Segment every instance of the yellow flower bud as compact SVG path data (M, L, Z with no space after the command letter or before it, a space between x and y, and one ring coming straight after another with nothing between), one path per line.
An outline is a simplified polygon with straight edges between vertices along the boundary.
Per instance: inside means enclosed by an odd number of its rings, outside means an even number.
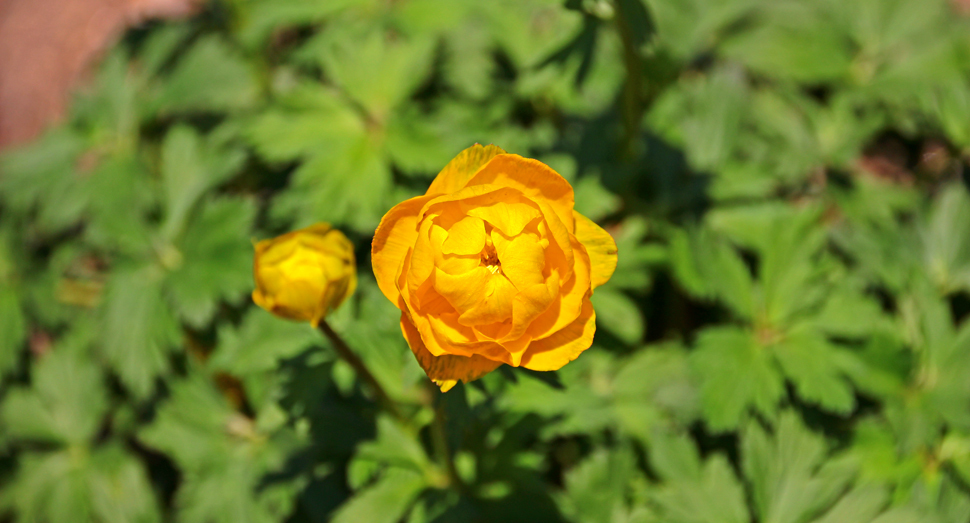
M353 245L342 232L325 223L319 223L309 227L259 242L255 245L254 268L255 289L252 296L256 304L277 316L300 321L309 321L314 327L326 316L354 292L357 282Z

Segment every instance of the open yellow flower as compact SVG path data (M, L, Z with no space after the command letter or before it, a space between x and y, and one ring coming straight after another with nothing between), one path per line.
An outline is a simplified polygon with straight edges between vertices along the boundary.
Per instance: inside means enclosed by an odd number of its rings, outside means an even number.
M616 244L607 232L574 210L574 192L568 181L539 161L504 152L499 147L475 145L459 154L439 174L425 194L400 203L383 216L372 243L372 264L381 291L402 310L401 326L408 343L425 372L446 392L460 380L465 382L479 378L503 364L544 371L559 369L591 345L595 328L595 314L589 299L595 288L609 280L617 264Z
M319 223L309 227L259 242L255 245L254 268L255 289L252 296L255 303L273 314L284 318L310 322L315 327L328 314L354 292L357 282L353 245L342 232L325 223Z

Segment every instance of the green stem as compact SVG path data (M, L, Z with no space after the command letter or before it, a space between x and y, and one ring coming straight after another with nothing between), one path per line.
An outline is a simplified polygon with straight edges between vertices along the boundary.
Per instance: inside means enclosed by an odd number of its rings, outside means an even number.
M634 41L632 30L621 5L617 4L615 19L618 32L621 38L623 50L623 61L627 76L622 95L623 108L624 137L621 146L621 157L628 160L635 156L635 144L639 133L640 123L645 109L645 105L642 99L643 85L643 65Z
M428 380L428 387L431 398L431 403L434 413L434 418L430 428L432 443L437 460L445 469L449 479L449 483L459 491L465 491L465 485L457 471L452 453L449 448L445 421L445 411L443 403L443 396L438 387Z
M406 423L407 419L402 414L395 403L390 397L380 383L356 353L352 351L346 343L329 325L325 320L321 320L317 328L328 338L339 357L351 366L357 374L370 388L384 408L399 421Z

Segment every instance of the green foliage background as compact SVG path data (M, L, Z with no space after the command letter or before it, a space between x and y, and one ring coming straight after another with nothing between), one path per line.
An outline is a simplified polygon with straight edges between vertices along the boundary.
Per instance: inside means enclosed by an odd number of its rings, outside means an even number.
M940 0L224 0L188 20L134 30L106 56L93 85L78 96L68 122L0 160L0 520L24 522L368 522L968 523L970 516L970 207L965 170L970 154L970 20ZM608 227L620 246L617 274L593 296L599 322L594 346L556 374L504 368L436 399L399 332L397 311L375 288L368 255L371 234L387 208L426 189L431 178L456 153L476 141L546 161L574 183L578 210ZM326 220L346 230L358 247L361 288L331 319L405 412L405 422L383 414L352 371L310 327L277 319L250 304L252 240ZM433 423L435 410L444 413L444 431Z

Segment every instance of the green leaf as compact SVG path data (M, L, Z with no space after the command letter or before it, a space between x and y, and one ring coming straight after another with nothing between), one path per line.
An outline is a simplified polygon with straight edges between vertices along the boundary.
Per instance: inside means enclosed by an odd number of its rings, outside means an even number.
M782 2L760 12L761 18L754 28L744 31L729 39L721 46L721 50L727 57L737 60L758 72L770 77L809 83L840 79L848 74L852 59L848 37L839 31L840 27L825 16L823 11L812 4L803 4L792 2Z
M638 343L643 337L645 329L643 317L635 302L621 292L612 291L608 289L598 289L591 299L597 314L597 322L626 343L632 345Z
M401 468L410 468L417 472L423 472L429 467L431 463L420 442L416 440L413 434L409 434L392 419L386 416L381 416L377 421L377 439L362 443L357 450L357 457L376 461Z
M617 244L618 255L616 271L604 288L629 290L636 292L646 291L652 283L652 273L654 268L667 260L667 250L657 242L644 243L644 237L648 230L648 223L640 217L630 216L617 226L610 228L610 232Z
M220 112L244 109L254 104L259 94L258 83L251 65L247 62L219 36L212 34L198 39L176 65L171 74L163 80L153 103L162 114L201 112Z
M279 97L277 105L266 110L252 120L244 129L243 135L262 157L271 162L283 162L320 155L326 157L337 156L349 148L365 134L365 124L359 113L341 96L337 90L316 85L301 83L285 94Z
M305 323L293 322L282 320L261 309L253 308L248 312L237 329L223 323L219 329L220 342L216 350L207 361L209 369L223 371L238 376L245 376L275 369L281 360L296 356L321 341L320 334Z
M347 502L339 508L330 521L334 523L356 523L360 522L377 523L394 523L402 519L408 509L420 493L427 487L423 476L413 471L392 468L387 471L376 483L358 492Z
M798 329L787 334L781 342L771 348L785 374L794 384L798 395L809 402L817 404L824 409L842 414L848 414L855 406L855 397L849 384L843 376L837 362L838 358L835 353L839 350L815 331Z
M77 196L87 199L85 235L90 242L107 250L138 255L143 254L150 249L150 233L148 215L156 202L150 183L150 176L143 162L133 155L125 153L113 155L105 159L88 174L85 185L81 189L83 194Z
M191 34L192 26L186 23L175 22L161 26L149 34L138 53L139 64L148 76L154 76L168 63L172 60L173 56L179 51Z
M885 489L872 485L865 487L857 488L850 491L844 496L828 511L822 517L812 520L812 523L839 523L851 521L863 523L872 521L886 504L887 496Z
M582 176L574 185L575 197L575 207L576 211L595 221L602 219L620 210L622 203L622 199L604 187L599 176L593 175Z
M697 417L697 393L690 379L690 370L683 350L676 346L657 346L636 353L628 358L614 360L601 352L589 354L558 371L564 387L558 390L536 379L523 379L503 392L500 405L512 411L535 414L557 419L544 429L544 437L581 434L597 434L606 429L612 429L647 443L654 428L671 420L688 423Z
M786 411L780 418L774 438L770 437L756 421L751 421L744 430L741 444L742 466L746 477L751 481L755 508L761 520L782 523L797 523L831 503L853 478L855 469L836 466L831 472L821 471L816 478L816 471L825 459L825 448L823 439L806 430L796 415ZM829 461L826 465L835 466L837 462Z
M649 127L668 140L683 147L691 165L700 171L710 171L721 168L734 152L741 137L739 130L750 95L742 77L735 71L720 67L711 74L696 78L677 89L670 89L664 92L651 108L646 120Z
M78 522L93 521L108 523L154 523L162 519L154 493L142 464L115 443L92 451L81 446L48 453L30 452L22 455L17 473L8 491L0 495L0 507L10 507L24 521Z
M31 387L18 387L11 389L0 408L0 424L4 438L35 441L49 441L62 443L85 444L93 438L101 426L108 407L108 402L101 371L94 361L70 347L59 346L55 350L46 355L33 368L33 382Z
M955 183L945 187L934 203L921 233L924 246L924 262L926 271L940 289L948 293L957 290L970 290L970 196L965 188Z
M180 330L163 297L163 270L153 265L138 267L118 267L107 284L102 309L103 330L101 340L101 347L106 358L125 386L136 398L144 398L155 389L155 378L169 372L169 355L180 341Z
M235 304L241 301L245 292L252 288L252 259L253 253L249 235L256 209L250 200L224 198L207 201L196 219L192 222L178 246L181 258L176 268L169 273L165 280L165 289L180 317L193 326L201 328L210 321L220 300Z
M372 231L388 208L388 194L392 187L391 171L379 152L365 136L361 141L333 156L319 155L301 165L294 174L290 187L274 200L273 214L280 218L295 218L297 226L303 226L320 221L349 225L360 231Z
M265 433L249 418L233 410L197 370L186 380L173 384L171 396L160 408L153 423L140 432L139 439L150 447L166 453L181 470L184 478L176 494L177 520L192 523L268 523L283 520L292 511L300 477L269 480L268 474L281 471L290 455L301 448L300 441L287 429Z
M4 152L0 159L0 171L3 175L0 179L0 194L5 204L20 214L25 214L36 207L38 224L45 232L57 232L75 224L80 218L87 203L86 199L77 197L82 178L75 176L75 161L85 147L81 138L64 128L49 132L32 144Z
M0 380L15 367L18 361L26 339L27 331L26 321L16 291L12 285L5 281L0 268L0 330L3 334L0 338ZM0 265L4 264L4 260L0 259Z
M661 508L662 520L672 523L746 523L751 520L745 504L744 491L732 472L730 464L723 456L715 455L706 462L701 476L690 480L673 481L666 484L654 494L654 498Z
M698 450L687 432L675 432L669 429L658 429L651 434L649 452L649 463L662 479L674 482L686 482L697 481L702 478L702 463Z
M565 491L560 497L560 505L566 515L576 521L591 521L609 523L625 523L631 520L632 511L627 502L627 492L633 479L639 475L635 467L636 459L632 452L625 446L615 450L599 449L574 468L568 471L565 476Z
M241 150L235 149L226 150L218 147L210 141L205 141L193 128L182 125L176 125L167 133L162 144L161 159L161 175L165 198L165 219L162 226L162 234L171 241L182 231L190 213L200 198L207 192L226 180L238 170L245 158L245 154Z
M455 156L456 152L467 146L464 135L452 131L447 121L443 122L435 115L422 112L414 105L406 104L394 113L387 125L384 146L389 156L396 166L408 175L435 175Z
M305 26L321 22L339 11L363 2L359 0L280 0L266 1L243 3L237 11L239 19L236 31L240 40L248 47L255 48L260 45L275 31L289 29L295 26Z
M391 39L381 31L371 30L362 35L355 28L342 31L337 30L322 34L326 37L318 42L311 41L308 45L320 47L312 50L318 53L327 74L343 89L344 93L363 106L371 116L379 121L385 121L391 111L409 96L428 76L433 56L434 41L430 38L408 39ZM359 66L367 63L367 67Z
M750 271L738 252L725 241L705 227L687 232L673 228L670 233L670 250L671 266L678 281L692 294L700 298L719 301L730 307L732 311L743 318L750 319L754 313L754 282Z
M783 380L777 371L770 355L754 338L750 332L734 327L723 326L705 329L698 337L695 350L690 357L691 364L700 379L702 413L707 424L712 430L720 432L736 428L751 407L770 419L774 418L778 403L784 395Z

